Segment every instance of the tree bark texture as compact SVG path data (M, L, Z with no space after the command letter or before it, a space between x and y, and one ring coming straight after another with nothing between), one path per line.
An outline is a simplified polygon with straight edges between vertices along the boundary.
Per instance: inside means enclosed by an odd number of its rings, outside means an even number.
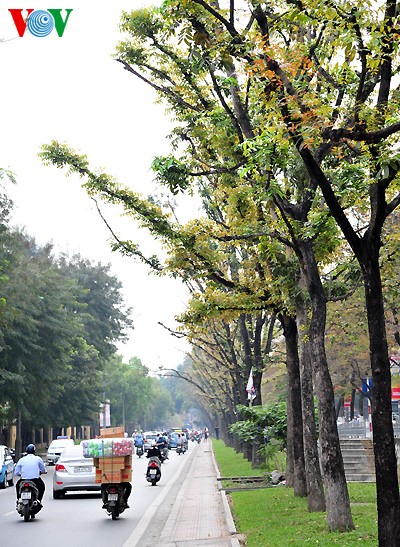
M379 546L384 547L400 547L400 510L399 489L392 420L391 393L391 377L384 316L384 307L381 280L378 259L374 259L371 253L363 270L370 344L370 353L372 376L372 393L371 408L373 428L373 442L375 462L378 516L378 530Z
M307 485L305 467L303 436L303 428L300 373L298 351L298 345L297 328L295 319L289 316L285 315L280 319L283 326L286 346L286 365L288 377L287 394L288 446L288 454L293 454L293 486L295 496L302 497L307 497Z
M303 239L300 243L301 254L303 258L302 269L304 273L311 305L311 317L309 333L311 360L318 403L319 419L319 435L322 458L323 477L326 491L327 523L329 531L348 531L354 529L350 507L350 503L337 427L333 387L328 367L325 348L326 300L311 242Z
M245 442L247 443L243 443L242 449L244 458L248 460L250 462L252 462L253 450L253 443Z
M307 316L307 304L297 306L297 319L299 343L300 371L303 420L303 438L305 458L305 463L308 497L308 510L311 512L320 512L326 510L326 505L324 489L317 443L317 433L316 426L311 362L309 341L308 336L309 328Z

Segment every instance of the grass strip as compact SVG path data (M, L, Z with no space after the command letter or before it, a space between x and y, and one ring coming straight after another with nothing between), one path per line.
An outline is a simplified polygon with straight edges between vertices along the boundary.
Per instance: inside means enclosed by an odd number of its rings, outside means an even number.
M230 493L232 514L239 534L243 534L247 537L246 547L283 547L290 546L301 547L309 545L350 547L356 545L366 547L376 547L378 543L376 500L375 483L349 483L349 493L355 530L347 533L332 533L327 530L326 513L310 513L307 509L307 499L294 497L293 489L282 486L259 490ZM242 455L220 441L213 440L214 454L222 477L260 475L260 469L253 469L250 462L244 459Z

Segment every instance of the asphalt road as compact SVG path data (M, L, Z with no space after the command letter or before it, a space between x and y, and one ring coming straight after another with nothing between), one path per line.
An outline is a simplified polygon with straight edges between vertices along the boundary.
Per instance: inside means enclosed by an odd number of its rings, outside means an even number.
M46 491L43 501L43 508L33 521L24 522L15 509L15 487L8 487L4 490L0 490L1 545L27 545L33 547L122 547L125 543L131 547L140 543L140 538L145 538L150 526L153 537L157 535L157 530L161 530L173 505L173 501L189 469L192 456L197 447L197 443L190 443L189 451L184 455L178 456L173 449L170 453L170 459L162 465L162 476L160 482L154 488L145 478L147 459L134 456L133 465L132 493L129 500L130 509L126 510L117 521L113 521L102 508L101 494L87 492L83 493L69 493L61 500L52 500L52 483L54 470L53 466L47 467L48 474L43 476L46 486Z

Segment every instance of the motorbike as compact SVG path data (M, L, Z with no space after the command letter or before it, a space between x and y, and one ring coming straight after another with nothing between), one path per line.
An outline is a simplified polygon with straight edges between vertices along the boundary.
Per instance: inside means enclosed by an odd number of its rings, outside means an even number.
M161 462L159 458L155 457L150 457L149 460L147 469L146 474L146 481L151 482L152 486L155 486L158 481L160 480L161 476Z
M141 457L144 453L144 451L143 446L138 446L136 449L136 453L139 458L141 458Z
M119 515L124 512L125 508L124 495L124 486L120 483L108 483L104 485L105 491L105 495L103 499L105 498L104 507L108 514L110 514L113 520L118 519Z
M165 446L161 451L162 457L161 459L162 463L166 460L169 459L169 452L168 447Z
M21 480L19 487L19 492L16 509L20 516L23 517L25 522L35 518L36 514L42 509L42 505L38 498L39 492L37 486L33 481L29 480Z
M178 455L183 454L186 452L187 448L185 443L182 444L177 446L176 451L176 452Z

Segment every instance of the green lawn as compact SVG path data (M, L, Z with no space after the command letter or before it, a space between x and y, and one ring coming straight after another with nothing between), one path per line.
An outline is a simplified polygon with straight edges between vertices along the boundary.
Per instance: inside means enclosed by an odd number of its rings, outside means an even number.
M306 499L295 498L292 489L280 486L254 491L234 492L230 495L233 501L232 512L238 532L247 536L247 547L277 547L294 546L299 547L311 545L348 547L353 546L374 547L378 546L375 484L357 483L349 483L349 490L353 519L356 529L348 533L328 533L325 513L308 513ZM221 441L213 441L214 452L222 477L261 475L260 470L252 469L251 464Z

